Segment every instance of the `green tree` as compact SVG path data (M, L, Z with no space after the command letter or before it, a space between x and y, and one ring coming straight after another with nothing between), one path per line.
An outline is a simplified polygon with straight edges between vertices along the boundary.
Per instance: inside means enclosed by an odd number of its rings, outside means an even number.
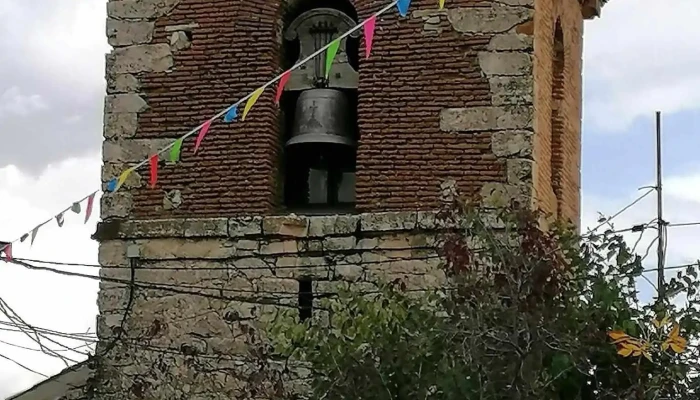
M277 356L301 361L310 372L306 379L311 399L364 400L469 399L696 399L699 382L697 372L698 349L690 345L700 336L700 305L696 267L689 267L669 283L668 292L685 295L687 302L682 307L668 303L640 304L634 284L643 272L641 257L632 253L621 237L609 230L603 234L581 237L569 228L558 226L543 230L541 216L527 211L503 210L498 217L503 229L485 228L481 212L460 208L444 215L461 223L460 232L443 237L444 263L452 286L434 291L405 291L400 282L385 284L376 292L361 292L350 289L324 301L325 311L302 323L291 313L275 319L267 332Z

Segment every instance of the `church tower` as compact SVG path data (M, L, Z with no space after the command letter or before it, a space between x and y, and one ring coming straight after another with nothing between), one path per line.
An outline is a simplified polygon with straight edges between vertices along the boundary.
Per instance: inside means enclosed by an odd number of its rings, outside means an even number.
M583 20L599 15L598 0L446 0L442 10L436 0L412 0L404 17L393 0L108 0L107 36L113 49L106 59L107 92L104 121L102 220L95 235L100 244L101 283L98 324L99 345L91 387L96 399L237 399L247 368L248 333L278 307L297 308L302 318L312 312L318 293L330 293L346 283L371 287L381 280L401 279L410 287L434 287L446 282L433 236L441 229L434 218L444 192L454 190L487 208L513 201L540 208L559 218L579 223ZM286 75L284 89L276 100L276 82L266 88L244 119L229 107L315 53L320 53ZM376 14L370 57L364 22ZM337 52L328 69L325 45L339 38ZM127 169L140 164L115 190L111 182ZM216 116L194 152L201 125ZM151 167L158 170L157 182L151 186L149 162L163 148Z

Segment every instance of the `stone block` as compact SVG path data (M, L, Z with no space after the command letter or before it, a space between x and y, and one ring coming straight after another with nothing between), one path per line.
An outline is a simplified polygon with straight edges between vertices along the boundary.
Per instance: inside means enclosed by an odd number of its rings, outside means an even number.
M532 184L532 180L533 160L525 159L509 159L506 161L507 177L507 183L513 185Z
M108 73L118 74L125 73L154 72L165 72L171 69L174 64L172 53L169 44L163 43L157 44L149 44L137 45L116 49L107 57Z
M526 206L528 205L531 199L527 198L527 193L522 186L519 186L502 183L488 183L483 185L480 193L482 206L492 208L500 208L508 205L514 201Z
M124 93L133 93L138 92L141 88L141 84L136 76L132 74L116 74L112 75L107 75L107 93L111 94Z
M493 154L499 157L513 157L528 158L532 157L533 145L533 133L526 131L500 131L492 134L491 142Z
M262 222L262 233L265 235L270 235L292 237L304 237L308 235L309 227L309 221L305 218L292 215L290 216L276 216L264 218Z
M198 23L188 23L190 24L185 24L169 25L164 27L165 32L186 31L191 31L200 26Z
M137 243L140 247L141 253L141 258L149 260L188 259L223 259L235 256L236 250L232 243L222 239L195 240L187 239L173 239L175 238L163 239L154 239L138 240Z
M228 233L230 237L240 237L260 235L262 234L262 217L237 217L229 219L228 226Z
M502 34L498 34L493 36L488 45L487 49L491 51L506 51L529 50L533 50L534 45L532 36L518 33L506 33Z
M163 197L163 209L168 211L176 209L180 207L183 203L183 199L182 194L180 190L175 189L175 190L166 191Z
M133 202L132 195L127 191L119 191L114 193L105 193L101 196L100 207L100 215L103 220L105 219L114 217L119 218L124 218L128 217L133 206ZM103 191L106 191L106 183L103 186Z
M335 215L331 216L317 216L309 217L309 236L314 237L321 237L331 235L346 235L355 233L357 230L360 218L354 215Z
M262 243L259 250L261 254L266 255L288 254L293 253L298 253L299 249L297 241L293 240L289 240L287 241L277 241L266 243Z
M366 232L378 232L393 231L412 230L416 228L417 222L417 212L381 212L379 213L365 213L360 216L360 223L361 231Z
M121 226L121 232L125 237L134 238L153 238L176 237L223 237L227 236L228 222L228 218L202 218L200 219L171 219L149 220L128 220L123 222Z
M379 245L379 239L377 238L362 238L364 239L360 239L357 243L356 248L362 250L369 250L376 249Z
M173 32L171 36L169 41L172 51L180 51L188 48L192 45L186 32L180 31L176 31L178 32Z
M365 272L362 266L358 265L338 265L334 267L334 279L337 279L350 282L356 282L362 280Z
M138 113L147 110L148 106L145 100L137 94L129 93L131 94L119 94L106 96L104 110L105 114L114 113Z
M111 240L107 241L104 241L99 244L98 251L98 261L101 266L110 267L124 267L128 266L128 263L126 255L127 247L127 242L120 240Z
M533 104L534 81L531 76L525 77L519 76L515 77L501 76L496 76L489 79L491 94L492 92L492 104L498 106L509 104L529 105Z
M138 126L138 113L104 113L104 126L103 135L105 139L123 139L132 138L135 136Z
M487 76L506 75L531 75L532 69L532 59L530 54L521 52L481 52L478 54L479 64L482 70Z
M455 30L461 33L498 33L505 32L511 29L515 26L532 18L534 10L524 7L518 7L506 6L495 3L491 3L491 7L463 7L449 8L447 11L447 19Z
M479 132L487 130L506 129L523 129L531 126L532 122L533 111L531 107L499 107L484 106L480 107L458 108L443 109L440 114L440 129L444 131L453 132Z
M114 142L108 141L103 142L103 159L105 162L126 163L137 163L145 160L153 154L171 143L172 139L128 139Z
M113 46L124 46L147 43L152 40L154 31L155 23L147 21L133 21L108 18L106 24L106 31L109 44Z
M348 236L346 237L337 237L325 238L323 241L323 251L334 251L351 250L355 248L357 240L354 236Z
M167 14L182 0L122 0L116 1L112 0L107 3L107 16L120 19L153 19Z

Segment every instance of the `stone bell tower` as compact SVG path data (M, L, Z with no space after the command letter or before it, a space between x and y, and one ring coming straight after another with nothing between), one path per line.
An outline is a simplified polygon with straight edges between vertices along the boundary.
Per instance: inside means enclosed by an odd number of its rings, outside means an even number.
M193 140L185 141L179 162L161 164L157 187L148 187L148 170L137 169L117 192L104 194L97 237L102 277L113 279L102 283L99 297L98 348L88 392L98 399L240 399L250 370L248 334L278 308L297 308L302 319L313 313L316 298L347 284L372 287L380 280L402 279L410 287L433 287L446 282L433 238L440 228L434 219L443 191L451 187L487 208L515 200L578 223L580 186L581 69L583 20L599 14L597 0L447 0L445 10L437 10L437 0L414 0L405 18L392 9L378 18L371 56L366 59L361 31L344 39L329 72L321 55L293 71L279 105L274 104L274 90L266 90L244 122L214 123L196 155ZM126 168L145 159L390 3L376 0L108 0L107 34L113 49L107 57L103 177L105 184Z

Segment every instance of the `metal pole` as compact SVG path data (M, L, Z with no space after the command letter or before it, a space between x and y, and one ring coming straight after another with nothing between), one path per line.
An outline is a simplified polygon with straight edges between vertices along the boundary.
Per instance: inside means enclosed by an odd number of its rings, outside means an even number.
M658 234L657 253L658 293L658 298L660 302L665 301L664 272L664 258L665 236L665 224L663 218L662 175L662 159L661 136L661 112L657 110L656 115L656 171L657 211L657 226Z

